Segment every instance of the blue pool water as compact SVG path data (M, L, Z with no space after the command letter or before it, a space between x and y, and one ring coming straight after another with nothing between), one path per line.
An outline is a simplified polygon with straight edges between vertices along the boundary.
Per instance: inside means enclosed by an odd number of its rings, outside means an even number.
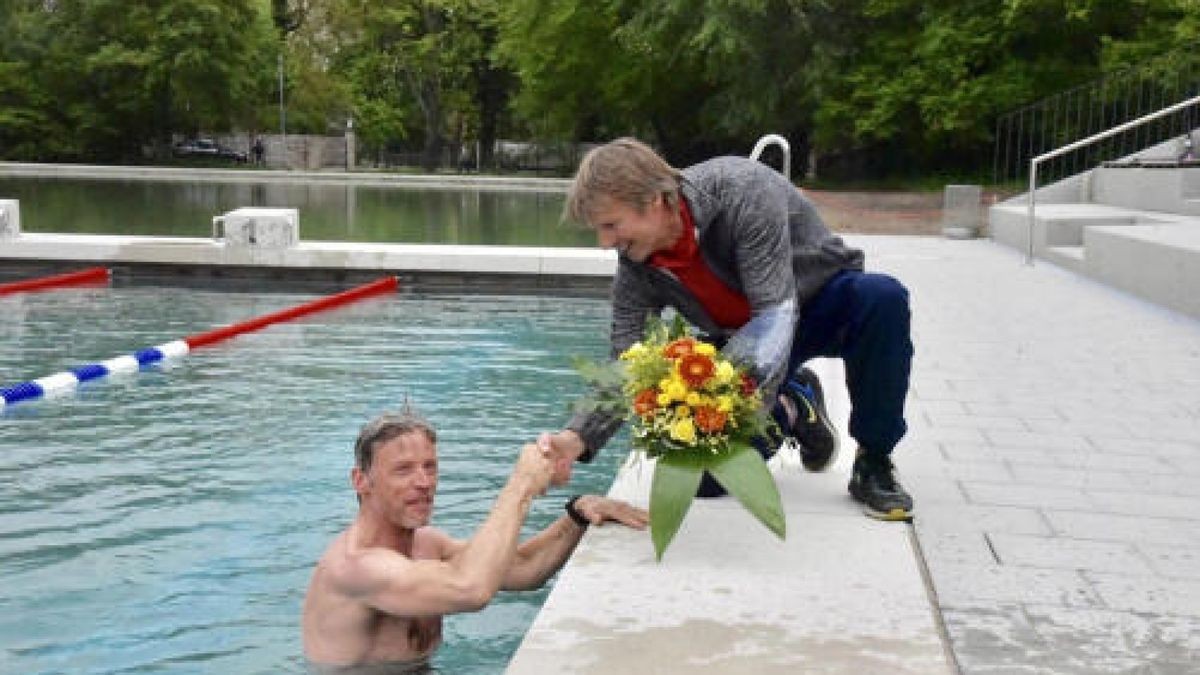
M521 443L566 421L568 403L583 392L570 358L603 356L609 309L604 301L526 297L422 297L399 295L368 301L254 333L142 372L90 383L68 398L17 404L0 413L0 673L94 672L269 673L300 671L299 608L312 566L329 539L351 520L357 506L348 483L352 442L363 421L409 396L440 430L441 476L433 524L465 538L488 511ZM162 288L82 289L0 298L0 386L6 386L299 304L312 296L221 294ZM482 613L450 617L436 665L441 673L501 673L547 594L542 592L503 594ZM570 491L606 491L621 455L617 443L593 465L578 468L570 488L556 488L535 503L526 535L555 519Z

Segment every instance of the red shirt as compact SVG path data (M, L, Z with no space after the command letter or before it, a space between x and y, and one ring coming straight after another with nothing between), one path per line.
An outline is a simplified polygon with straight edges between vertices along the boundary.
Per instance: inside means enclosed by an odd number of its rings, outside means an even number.
M650 265L672 272L680 281L699 301L713 320L722 328L740 328L750 320L751 313L749 303L745 296L730 288L713 273L700 255L693 218L685 201L680 198L680 213L683 227L680 237L669 250L655 253L648 259Z

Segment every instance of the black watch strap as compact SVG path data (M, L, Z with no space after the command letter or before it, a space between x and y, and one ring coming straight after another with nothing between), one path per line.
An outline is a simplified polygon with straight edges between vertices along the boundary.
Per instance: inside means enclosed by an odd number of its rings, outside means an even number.
M576 503L583 495L575 495L565 503L564 508L568 516L578 525L582 527L586 527L591 523L584 515L577 510Z

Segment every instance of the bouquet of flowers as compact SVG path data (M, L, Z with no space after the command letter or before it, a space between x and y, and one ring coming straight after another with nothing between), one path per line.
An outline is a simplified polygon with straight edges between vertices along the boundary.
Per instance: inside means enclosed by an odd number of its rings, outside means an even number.
M648 324L644 339L631 346L610 366L581 365L581 373L597 387L598 398L589 404L630 420L633 446L657 461L650 494L650 529L656 555L659 560L681 525L706 471L778 537L784 538L786 524L777 487L761 455L752 446L753 439L764 437L772 422L764 410L756 382L742 369L724 357L714 346L690 336L683 320L677 316L670 326L655 318Z

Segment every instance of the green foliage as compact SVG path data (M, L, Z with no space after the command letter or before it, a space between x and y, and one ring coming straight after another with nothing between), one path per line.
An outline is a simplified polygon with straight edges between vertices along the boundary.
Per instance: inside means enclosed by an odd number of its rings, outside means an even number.
M808 25L794 3L785 0L729 1L642 3L614 0L580 3L573 0L514 0L505 7L499 53L519 75L523 86L517 100L519 112L537 124L540 133L584 140L630 134L652 137L675 163L697 158L709 149L746 151L750 143L767 128L786 132L801 128L812 108L803 66L811 42Z
M762 456L747 443L736 448L731 452L716 458L706 467L716 480L765 526L780 539L786 539L786 520L779 491Z
M685 456L661 457L657 462L652 480L649 509L651 536L657 560L661 560L663 553L678 531L696 495L704 470L699 460Z
M1179 73L1200 73L1200 51L1195 46L1200 43L1200 4L1195 0L1166 0L1147 2L1132 3L1142 20L1134 24L1124 36L1112 35L1103 36L1101 67L1108 73L1132 67L1148 68L1159 74L1166 85L1177 85Z
M827 60L833 65L820 80L821 100L814 129L818 148L833 152L869 148L888 155L880 164L885 172L905 165L925 170L972 165L990 157L992 122L1000 114L1098 76L1104 41L1127 35L1150 18L1146 8L1164 3L1160 0L1129 3L1112 0L1010 0L1000 3L981 0L952 1L868 0L857 5L840 5L838 12L861 13L861 20L834 21L843 31Z
M178 132L275 129L278 123L277 66L282 55L289 131L326 133L353 117L365 151L410 142L423 144L430 158L446 143L482 140L486 154L498 133L592 142L630 133L651 140L677 166L718 153L744 154L763 132L784 133L801 163L812 146L833 174L862 179L937 171L969 171L989 161L996 116L1106 73L1133 67L1155 69L1167 89L1183 73L1200 71L1200 4L1192 0L680 0L646 3L620 0L258 0L5 0L0 18L0 153L9 158L129 161Z
M260 20L250 0L159 0L131 4L118 0L62 0L52 3L19 3L6 22L17 46L7 49L19 58L20 67L9 71L22 79L14 88L22 102L1 101L0 117L27 121L9 132L23 136L14 146L18 155L45 158L125 161L140 158L143 146L164 142L172 131L182 129L225 129L245 119L264 82L255 57L267 24Z
M694 499L705 471L707 471L759 521L780 539L786 538L786 517L783 510L781 496L766 464L758 452L748 445L740 445L731 452L717 456L688 454L666 455L658 458L652 479L649 508L651 536L657 560L661 560L665 551L677 533Z
M346 81L352 97L361 137L368 147L384 145L388 141L415 137L423 140L428 161L434 161L447 137L460 140L479 130L483 105L481 94L486 79L496 74L491 68L490 53L497 28L498 3L493 0L394 0L383 3L360 0L332 0L337 10L330 23L339 39L339 47L333 59L335 69Z

